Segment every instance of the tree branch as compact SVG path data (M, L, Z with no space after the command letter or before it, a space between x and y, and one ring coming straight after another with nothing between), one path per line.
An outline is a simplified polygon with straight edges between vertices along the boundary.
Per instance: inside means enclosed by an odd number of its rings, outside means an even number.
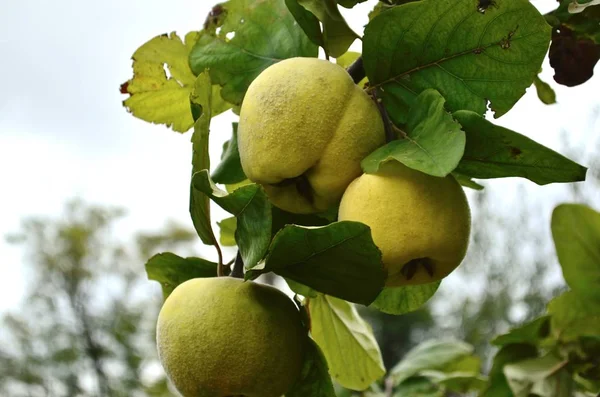
M366 72L364 68L362 56L358 58L346 69L349 74L352 78L356 85L357 84L362 80L362 79L366 77Z
M372 90L371 94L380 113L384 124L385 138L386 136L386 142L391 142L396 139L396 134L394 133L393 126L392 122L386 109L381 100L378 96L376 90Z
M105 373L102 365L101 350L91 335L91 329L86 311L81 301L77 302L75 296L70 296L71 305L78 318L81 327L81 331L84 342L84 349L92 363L96 374L99 396L109 396L108 378Z
M238 249L238 252L236 256L230 276L232 277L239 278L243 278L244 276L244 265L243 260L239 251Z

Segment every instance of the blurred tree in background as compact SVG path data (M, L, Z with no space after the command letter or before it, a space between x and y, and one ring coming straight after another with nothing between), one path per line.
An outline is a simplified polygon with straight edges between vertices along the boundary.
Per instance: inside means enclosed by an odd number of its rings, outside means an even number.
M126 246L114 236L115 223L124 215L122 210L90 206L80 201L71 201L66 207L64 215L59 219L30 218L22 221L22 230L9 240L23 245L28 258L29 290L21 308L4 316L0 326L3 330L0 346L0 395L13 397L28 396L171 396L164 375L156 357L154 338L155 320L163 297L146 279L143 265L148 257L164 246L187 245L197 240L195 234L177 225L170 224L159 234L137 234L135 241Z

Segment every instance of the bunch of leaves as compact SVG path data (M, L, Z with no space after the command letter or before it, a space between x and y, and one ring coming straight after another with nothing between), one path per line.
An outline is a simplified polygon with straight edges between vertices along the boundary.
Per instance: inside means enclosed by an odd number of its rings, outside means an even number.
M217 249L218 263L168 254L151 258L146 266L149 277L162 283L165 295L186 279L232 273L250 280L271 272L283 277L300 299L310 320L311 335L318 347L307 359L305 377L289 395L312 389L311 395L331 396L333 392L327 371L341 386L361 391L383 377L385 370L372 330L356 311L355 304L367 305L388 314L403 314L419 308L435 293L440 283L384 289L386 276L379 251L366 224L336 221L335 211L311 215L290 214L272 206L262 187L247 180L241 167L234 123L232 137L224 148L220 163L212 173L208 150L211 118L230 108L237 113L250 83L265 69L280 60L293 57L316 57L320 45L328 56L352 57L344 53L357 35L349 29L334 1L280 0L230 0L213 7L201 31L187 34L185 44L174 35L154 38L134 53L134 78L121 88L132 96L125 103L134 114L147 120L171 125L180 132L193 126L190 207L191 218L201 241ZM539 184L584 181L587 169L521 134L499 126L484 117L489 107L497 118L508 112L535 81L551 39L551 28L544 17L526 0L469 1L463 0L396 1L374 11L363 35L362 74L356 80L368 79L368 92L377 100L391 141L363 160L363 172L376 173L383 161L398 161L414 169L440 178L452 174L463 185L477 189L482 188L474 179L521 177ZM452 371L426 375L428 383L481 387L482 379L476 376L466 379ZM222 235L218 239L212 227L211 201L232 215L219 223ZM239 248L236 257L226 263L219 242ZM357 1L341 1L343 7L353 7ZM411 376L393 384L398 387Z

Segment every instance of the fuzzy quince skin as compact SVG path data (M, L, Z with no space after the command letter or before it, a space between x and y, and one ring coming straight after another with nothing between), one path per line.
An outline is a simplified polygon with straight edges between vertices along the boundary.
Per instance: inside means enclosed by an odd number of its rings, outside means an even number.
M308 337L295 304L282 292L272 287L229 277L191 279L179 285L166 300L160 312L157 325L157 343L159 358L169 378L184 397L225 397L234 396L257 397L279 397L286 393L301 374Z
M382 252L383 262L388 274L385 286L392 287L430 283L444 278L458 266L464 258L468 247L471 220L468 202L463 189L451 175L444 178L434 177L409 168L395 161L390 161L383 164L377 174L364 174L351 183L343 196L339 210L338 220L358 221L370 226L374 242Z
M263 186L272 203L283 210L295 213L312 213L324 211L339 203L344 191L350 182L361 174L360 161L385 142L383 122L376 106L367 94L355 84L343 68L328 61L311 58L291 58L274 64L261 73L251 84L245 96L241 109L238 130L238 142L242 168L249 179Z

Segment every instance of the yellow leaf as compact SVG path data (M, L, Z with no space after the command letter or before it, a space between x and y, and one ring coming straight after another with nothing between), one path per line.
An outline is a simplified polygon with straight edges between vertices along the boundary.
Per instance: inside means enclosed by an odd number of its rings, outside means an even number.
M185 37L185 44L176 33L171 33L157 36L147 42L137 49L133 55L133 65L134 77L122 86L121 91L132 95L122 103L136 117L149 122L165 125L178 132L185 132L193 126L193 121L189 97L196 77L191 71L188 61L189 54L201 33L197 32L190 32ZM231 107L217 95L214 99L214 106L219 110L213 116ZM219 93L221 87L213 86L213 92Z

